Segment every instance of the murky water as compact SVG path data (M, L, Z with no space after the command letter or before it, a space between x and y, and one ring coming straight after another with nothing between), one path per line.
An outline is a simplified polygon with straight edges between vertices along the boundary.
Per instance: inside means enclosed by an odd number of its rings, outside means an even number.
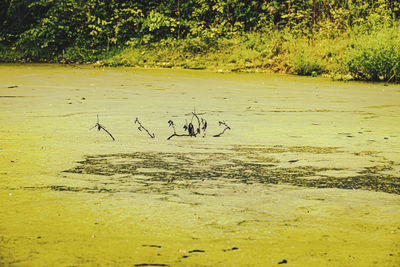
M286 262L294 266L397 266L400 262L400 149L400 85L332 82L326 79L262 74L239 74L168 70L112 69L50 65L0 65L0 72L0 215L0 262L4 265L38 266L47 265L134 265L138 266L215 265L249 265L270 266ZM178 134L184 133L183 125L192 119L192 110L208 122L205 136L168 138L174 132L167 122L173 119ZM97 121L98 114L100 123L116 138L114 142L105 131L89 130ZM218 121L223 121L232 128L217 138L212 136L224 131ZM152 138L134 123L136 118L156 137Z

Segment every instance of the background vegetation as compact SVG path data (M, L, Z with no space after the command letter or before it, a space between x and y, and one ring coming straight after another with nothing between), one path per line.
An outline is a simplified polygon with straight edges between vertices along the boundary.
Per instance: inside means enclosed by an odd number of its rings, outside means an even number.
M173 67L200 69L204 68L228 71L247 71L268 70L294 73L302 75L318 75L324 73L335 75L350 74L354 79L395 81L400 79L400 36L398 26L400 14L400 2L395 0L145 0L106 1L92 0L0 0L0 61L80 62L79 63L100 61L100 64L114 65Z

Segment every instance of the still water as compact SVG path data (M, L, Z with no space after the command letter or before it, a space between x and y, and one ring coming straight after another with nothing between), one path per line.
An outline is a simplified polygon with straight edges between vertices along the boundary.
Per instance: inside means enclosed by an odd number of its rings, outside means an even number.
M8 266L94 266L273 266L279 263L294 266L399 266L400 257L400 86L377 83L335 82L321 78L306 78L283 75L216 73L201 71L155 70L128 68L109 69L78 66L0 64L0 218L0 264ZM191 121L197 127L192 112L207 121L207 129L196 137L175 136L167 140L174 132L168 121L174 121L177 134L185 134L183 126ZM115 141L103 130L90 129L97 124L97 115L100 123L111 133ZM139 131L136 117L155 139L144 130Z

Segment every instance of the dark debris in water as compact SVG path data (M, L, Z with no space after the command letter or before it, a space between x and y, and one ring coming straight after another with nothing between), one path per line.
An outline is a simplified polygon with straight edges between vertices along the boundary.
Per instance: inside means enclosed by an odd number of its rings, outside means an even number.
M161 245L150 245L144 244L141 246L146 247L159 248L163 248L162 247Z
M285 259L281 260L283 261L278 262L278 264L287 264L287 260Z
M193 187L198 183L205 180L228 179L234 182L244 183L287 184L303 187L322 188L360 189L397 194L400 194L400 178L384 172L393 169L395 162L389 161L382 166L366 167L355 175L347 177L337 177L326 175L322 172L331 171L341 171L346 169L311 166L298 166L284 167L277 159L269 156L279 153L296 153L297 157L301 157L301 153L325 154L332 153L345 153L337 148L299 147L285 147L281 146L267 147L237 147L225 153L194 153L138 152L126 154L115 154L87 156L74 167L63 173L80 174L81 179L91 176L92 187L84 187L50 186L51 189L59 191L80 191L94 193L136 192L139 183L147 191L166 193L178 187L184 188Z
M133 266L168 266L170 265L164 264L150 263L142 263L140 264L136 264Z
M240 249L237 247L233 247L228 249L223 249L224 252L232 251Z
M203 250L196 249L188 251L188 253L205 253L205 251Z

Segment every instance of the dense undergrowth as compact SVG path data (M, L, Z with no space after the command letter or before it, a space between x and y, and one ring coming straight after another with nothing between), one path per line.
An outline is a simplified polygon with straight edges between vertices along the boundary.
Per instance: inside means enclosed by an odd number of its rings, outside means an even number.
M349 79L396 82L400 80L400 28L396 25L386 26L382 25L368 32L355 30L333 38L328 38L323 35L316 36L312 39L301 37L296 37L287 32L276 31L261 33L248 33L232 38L221 38L210 44L200 38L179 40L173 39L165 39L156 44L118 49L106 54L99 62L103 65L112 66L129 66L198 69L205 69L216 71L260 72L264 71L281 72L294 74L315 76L323 74L330 76L336 79Z
M99 65L202 69L229 71L272 71L314 76L325 74L337 78L351 78L361 80L381 80L394 82L400 80L400 34L399 28L400 2L391 0L306 0L302 1L286 0L265 0L261 1L243 0L212 1L198 0L103 1L95 0L85 1L79 0L45 1L12 0L0 2L0 62L49 62L72 63L95 63Z

